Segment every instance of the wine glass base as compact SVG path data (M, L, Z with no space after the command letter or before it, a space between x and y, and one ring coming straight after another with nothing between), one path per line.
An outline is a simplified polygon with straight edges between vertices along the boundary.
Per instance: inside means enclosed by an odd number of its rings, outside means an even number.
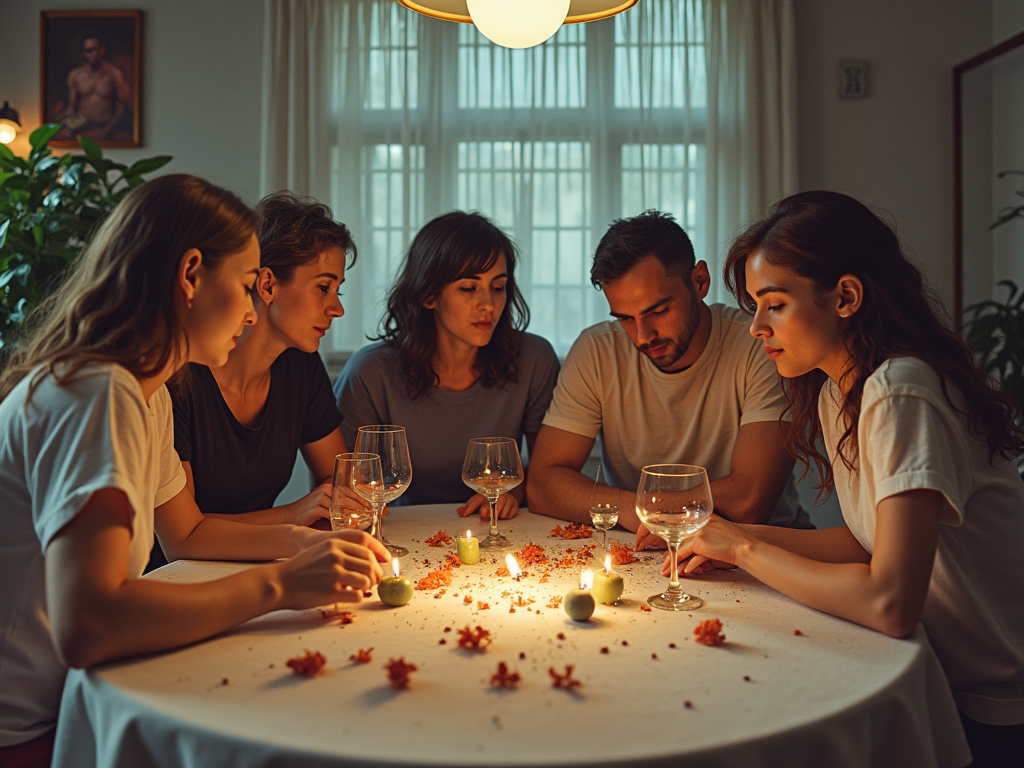
M498 550L511 548L511 543L507 538L500 534L490 534L479 542L479 548L482 550Z
M670 611L689 611L698 609L704 605L704 601L700 598L694 597L682 592L673 593L669 592L665 592L659 594L650 596L647 600L648 604L658 609Z
M381 538L381 543L393 557L401 558L409 554L409 550L401 546L395 545L390 542L385 538Z

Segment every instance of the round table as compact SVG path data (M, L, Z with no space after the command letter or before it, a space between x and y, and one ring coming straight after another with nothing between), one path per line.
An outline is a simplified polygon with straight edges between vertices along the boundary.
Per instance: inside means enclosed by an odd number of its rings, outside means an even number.
M739 571L717 572L685 582L707 604L691 614L641 610L645 598L667 583L659 574L660 553L644 553L638 563L615 567L625 577L625 593L617 605L600 605L590 622L572 622L552 600L577 584L581 566L562 569L530 566L520 582L499 573L503 558L454 569L446 590L417 591L408 606L387 609L374 596L352 607L349 624L330 611L276 611L197 645L69 674L63 696L54 766L383 766L549 766L629 764L647 766L960 766L970 761L957 714L941 670L922 630L902 641L803 607ZM425 541L435 532L485 531L479 521L458 518L452 505L393 508L387 524L388 537L412 550L402 562L404 573L417 580L437 566L455 546L429 547ZM604 563L599 539L565 540L548 536L558 521L524 512L499 526L517 548L536 542L552 562L585 545L596 545L594 569ZM239 563L177 561L148 577L177 583L211 580L251 566ZM328 661L322 673L308 678L293 674L285 662L307 650L322 652ZM406 691L389 688L383 664L398 656L418 666ZM481 626L490 632L494 641L482 654L458 649L458 628ZM696 644L693 632L699 620L720 618L727 641L717 648ZM502 660L522 678L517 690L498 690L488 682ZM569 664L582 686L571 691L553 687L549 668L562 673ZM359 665L349 657L371 647L373 662ZM611 538L630 543L629 532L613 532Z

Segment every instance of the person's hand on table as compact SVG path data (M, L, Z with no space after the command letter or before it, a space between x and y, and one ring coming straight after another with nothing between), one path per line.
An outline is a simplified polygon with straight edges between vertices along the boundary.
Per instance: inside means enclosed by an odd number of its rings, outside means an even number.
M490 508L486 497L480 494L474 494L464 505L456 509L460 517L468 517L478 511L482 522L489 522ZM500 495L496 503L496 511L498 519L509 519L517 516L519 509L519 502L510 493Z
M329 481L320 484L310 493L291 503L280 507L285 514L284 522L296 525L308 526L321 519L330 519L330 509L332 485Z
M648 549L667 549L667 544L663 539L650 531L642 522L637 529L636 534L636 541L634 551L638 552Z
M381 544L364 532L353 530L333 532L325 539L302 550L292 557L269 566L276 569L281 592L279 600L282 608L303 609L335 602L361 602L363 591L368 591L381 580L382 572L380 563L389 561L392 557Z
M680 572L684 575L705 573L715 569L731 569L736 567L737 553L741 546L754 540L753 536L744 530L741 526L726 520L714 513L706 524L694 534L684 539L678 550L678 563L686 563ZM668 576L670 572L670 553L666 553L662 568L662 574Z

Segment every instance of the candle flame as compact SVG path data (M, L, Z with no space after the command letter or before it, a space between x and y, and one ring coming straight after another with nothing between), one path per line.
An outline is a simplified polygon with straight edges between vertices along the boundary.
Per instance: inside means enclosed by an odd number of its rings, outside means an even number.
M611 558L610 554L606 554L605 561L604 570L607 575L610 575L611 571Z
M472 536L471 530L467 530L465 539L469 539L473 537Z
M400 574L399 560L396 556L392 561L392 566L395 578L396 576L397 578Z
M586 569L581 572L580 583L580 589L585 590L590 590L593 585L594 575L593 571L589 569Z
M522 570L513 554L507 554L505 560L511 577L518 579L522 574Z

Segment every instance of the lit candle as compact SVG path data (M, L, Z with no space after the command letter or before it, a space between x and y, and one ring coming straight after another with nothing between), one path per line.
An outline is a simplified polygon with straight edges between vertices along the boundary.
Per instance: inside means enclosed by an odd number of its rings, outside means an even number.
M383 603L393 606L403 606L412 599L414 589L412 581L406 577L400 576L399 562L398 558L393 558L392 565L394 576L383 578L378 585L378 596Z
M510 576L517 581L519 581L522 575L522 571L515 557L511 554L507 554L505 559L507 568L508 568Z
M572 589L564 596L563 605L565 611L571 619L578 621L587 621L593 614L596 606L594 598L590 591L594 578L594 572L586 568L581 574L579 589Z
M467 529L465 537L457 537L457 549L460 562L464 565L473 565L478 564L480 559L479 546L479 540L471 535L471 531Z
M623 578L617 573L611 570L611 556L606 554L604 570L594 574L594 581L592 591L594 597L597 602L605 604L615 603L623 593L624 587Z

